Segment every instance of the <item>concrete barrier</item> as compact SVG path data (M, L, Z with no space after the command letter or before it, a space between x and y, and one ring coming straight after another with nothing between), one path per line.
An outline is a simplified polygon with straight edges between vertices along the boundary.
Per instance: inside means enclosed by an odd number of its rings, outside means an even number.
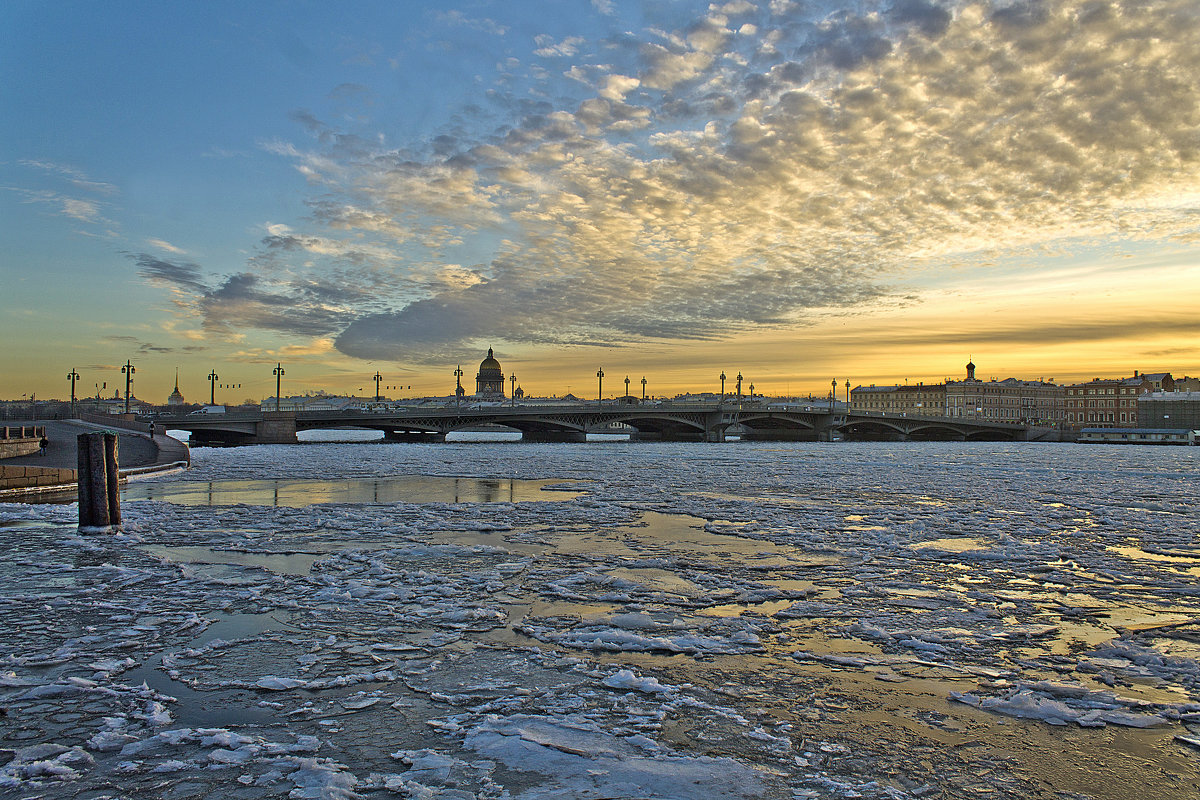
M11 458L27 455L37 452L40 448L40 441L46 430L44 426L0 426L0 459Z

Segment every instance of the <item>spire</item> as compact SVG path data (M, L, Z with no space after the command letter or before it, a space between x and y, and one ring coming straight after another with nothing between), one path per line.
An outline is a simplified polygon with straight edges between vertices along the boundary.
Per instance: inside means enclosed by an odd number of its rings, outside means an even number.
M178 368L177 366L176 371L175 378L175 386L174 391L176 394L180 394L178 384Z

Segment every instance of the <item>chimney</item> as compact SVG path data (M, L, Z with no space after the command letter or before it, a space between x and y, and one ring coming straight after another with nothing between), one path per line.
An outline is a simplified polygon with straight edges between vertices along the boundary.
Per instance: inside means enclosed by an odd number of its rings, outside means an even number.
M1138 370L1135 369L1133 373L1133 377L1137 378L1138 376Z

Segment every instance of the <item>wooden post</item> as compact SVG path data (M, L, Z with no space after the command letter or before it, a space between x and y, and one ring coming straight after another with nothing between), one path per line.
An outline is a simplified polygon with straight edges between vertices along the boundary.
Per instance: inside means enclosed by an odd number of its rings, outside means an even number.
M78 434L77 439L77 483L78 489L79 523L80 528L93 525L92 518L91 469L89 441L90 434Z
M118 445L118 435L114 433L104 433L105 472L107 487L107 496L106 500L110 525L119 525L121 521L119 486Z
M117 435L112 433L90 433L77 436L77 476L79 507L79 526L102 528L117 525L121 522L119 486Z

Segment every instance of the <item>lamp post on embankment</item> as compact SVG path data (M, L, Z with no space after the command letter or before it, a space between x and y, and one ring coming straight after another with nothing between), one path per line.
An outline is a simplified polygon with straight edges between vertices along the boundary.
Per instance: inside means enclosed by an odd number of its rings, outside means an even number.
M603 400L602 385L604 374L602 367L596 373L598 380L598 405L602 405Z
M646 397L646 388L647 380L644 375L641 380L642 390L643 391L642 398L643 402L645 402L647 398Z
M136 370L128 358L126 365L122 366L121 371L126 377L126 384L124 408L125 414L130 414L130 392L132 377Z
M381 374L377 371L373 377L376 385L375 402L380 402L381 398L380 391L380 383L382 379Z
M460 406L461 400L464 394L464 390L461 384L461 377L465 374L459 365L454 372L456 379L456 388L455 392L456 408Z
M74 368L73 368L67 377L71 384L71 413L74 418L76 411L76 383L81 377Z
M215 405L215 389L216 381L219 380L219 376L215 372L214 368L207 377L210 381L210 405Z
M515 408L515 401L516 379L515 372L510 375L510 407Z
M277 384L276 397L276 410L278 413L281 409L281 398L280 394L281 388L281 377L286 373L279 362L276 367L276 368L274 368L273 373L275 375Z

